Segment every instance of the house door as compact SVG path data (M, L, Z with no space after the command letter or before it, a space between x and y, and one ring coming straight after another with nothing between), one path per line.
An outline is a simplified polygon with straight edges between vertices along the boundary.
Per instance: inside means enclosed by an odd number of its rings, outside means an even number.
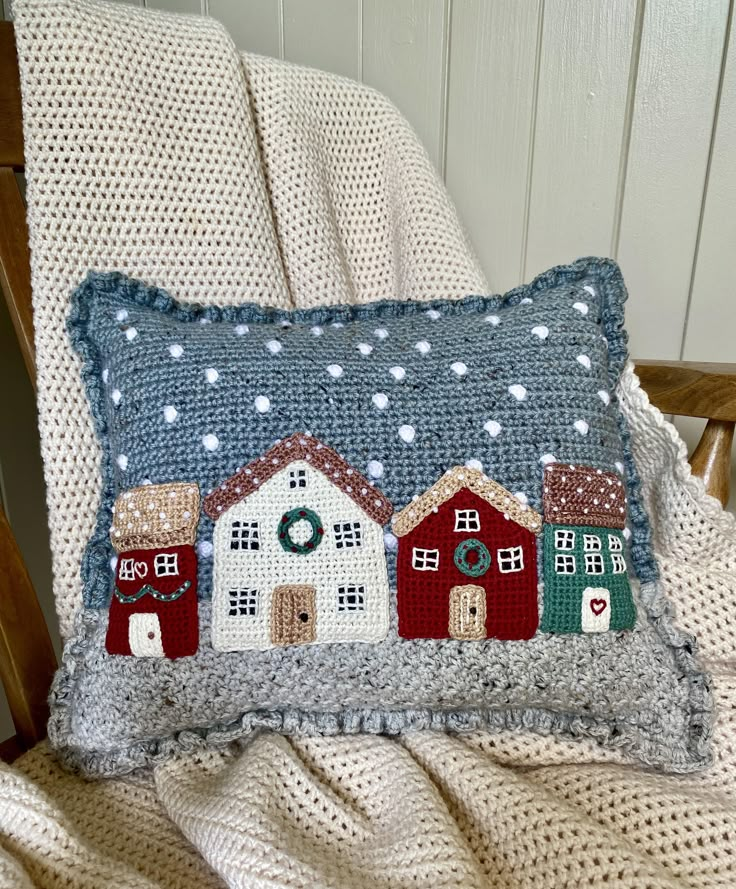
M609 589L588 587L584 589L582 598L581 627L583 632L607 632L610 624L610 598Z
M451 589L449 605L449 633L452 638L467 640L478 640L486 638L486 596L484 588L478 585L469 584L456 586Z
M140 657L164 657L164 653L160 623L158 615L154 613L135 613L130 615L128 627L128 640L132 655Z
M314 586L299 584L288 584L275 587L273 591L271 613L271 641L276 645L302 644L316 641L316 591Z

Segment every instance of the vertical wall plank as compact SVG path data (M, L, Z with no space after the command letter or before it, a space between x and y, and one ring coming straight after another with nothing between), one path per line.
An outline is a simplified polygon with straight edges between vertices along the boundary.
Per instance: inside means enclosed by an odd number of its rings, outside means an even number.
M239 49L276 57L280 56L281 39L280 34L280 5L279 0L222 0L209 0L209 13L224 24Z
M314 67L356 79L361 79L361 0L284 0L284 57L293 62Z
M525 266L525 279L555 264L590 254L609 254L616 209L622 140L625 126L629 76L636 11L636 0L585 0L546 0L545 8Z
M448 0L363 0L363 80L388 96L413 126L437 168L441 167L444 144L443 122L444 118L444 88L445 10Z
M536 57L541 11L541 2L463 0L453 4L450 34L450 63L447 120L446 182L493 289L504 290L519 283L520 275L535 89Z
M630 293L627 314L632 354L654 358L679 358L707 166L729 4L727 0L648 0L644 18L617 258L622 266Z
M145 0L145 4L147 8L170 12L193 14L198 14L202 12L202 0Z

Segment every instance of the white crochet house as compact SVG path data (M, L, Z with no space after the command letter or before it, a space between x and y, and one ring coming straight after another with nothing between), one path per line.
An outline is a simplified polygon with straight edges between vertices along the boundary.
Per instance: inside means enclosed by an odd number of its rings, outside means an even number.
M377 642L386 637L389 620L389 591L382 529L392 515L392 504L362 475L333 450L307 433L298 433L280 442L225 481L204 500L204 511L215 521L212 608L212 646L222 651L270 648L285 645L332 642Z

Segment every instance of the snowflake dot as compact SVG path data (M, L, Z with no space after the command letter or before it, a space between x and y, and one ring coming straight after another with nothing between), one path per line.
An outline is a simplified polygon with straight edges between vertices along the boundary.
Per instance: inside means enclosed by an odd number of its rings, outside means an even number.
M206 450L210 451L214 451L218 448L219 444L219 440L217 436L212 433L208 433L202 437L202 443Z
M265 413L269 411L271 403L269 397L262 395L260 395L255 398L254 405L257 412L261 413Z

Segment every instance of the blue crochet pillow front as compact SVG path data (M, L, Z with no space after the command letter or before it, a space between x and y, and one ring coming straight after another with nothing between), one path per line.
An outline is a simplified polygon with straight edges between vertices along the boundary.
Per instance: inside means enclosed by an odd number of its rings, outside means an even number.
M708 680L695 659L693 639L675 628L659 591L648 526L616 389L627 356L623 317L625 290L618 267L609 260L589 259L554 269L501 297L470 296L457 301L391 302L287 311L252 306L206 308L180 303L167 293L116 273L91 273L73 296L67 331L77 352L102 452L102 494L97 521L82 564L84 603L54 686L49 737L67 761L89 773L118 774L199 745L222 745L264 727L287 733L396 732L414 729L522 729L599 741L665 770L686 772L709 763L710 703Z

